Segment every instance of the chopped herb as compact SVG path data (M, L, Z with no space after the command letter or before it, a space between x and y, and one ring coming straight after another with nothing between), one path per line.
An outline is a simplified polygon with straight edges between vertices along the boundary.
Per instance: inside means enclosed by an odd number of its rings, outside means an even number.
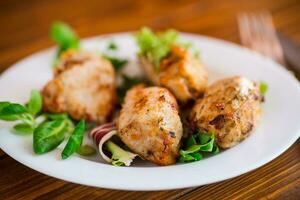
M260 82L259 85L259 90L262 95L265 95L268 89L268 85L264 82Z
M111 40L108 45L107 48L109 50L117 50L118 48L117 44L113 41Z
M106 55L104 55L105 58L109 60L112 64L115 70L118 71L122 69L128 62L128 60L119 58Z

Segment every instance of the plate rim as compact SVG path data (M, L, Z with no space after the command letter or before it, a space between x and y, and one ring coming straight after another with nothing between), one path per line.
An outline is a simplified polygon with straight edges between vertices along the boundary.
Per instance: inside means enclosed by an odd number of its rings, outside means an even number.
M163 187L159 186L156 187L146 188L143 186L139 187L135 186L129 186L117 184L104 184L100 186L96 184L91 184L84 181L76 181L68 179L68 177L61 176L57 176L54 174L48 173L43 170L37 168L39 167L34 167L25 161L21 159L16 159L17 155L2 146L1 145L1 149L7 154L15 160L32 169L48 176L54 177L62 180L88 186L105 188L108 189L129 190L136 191L155 191L171 189L175 189L191 187L214 183L236 177L248 172L252 171L268 163L279 156L295 143L299 137L300 133L300 129L292 136L287 144L287 142L279 149L275 149L278 151L275 151L267 157L259 162L253 164L242 170L238 169L233 173L224 175L221 180L215 179L217 180L212 179L204 184L187 184L183 185L179 184L175 186L164 184ZM237 44L227 41L220 39L193 33L180 32L181 35L204 39L210 42L217 43L220 45L224 45L232 47L235 49L246 51L249 55L249 53L261 58L265 62L271 62L274 68L289 77L289 79L293 80L293 84L298 84L298 90L300 93L300 89L298 80L286 70L285 71L284 67L268 58L261 55L253 51L247 49ZM1 73L0 77L4 76L23 62L41 54L50 53L48 52L54 51L56 47L52 47L40 50L21 59L13 64L8 68ZM79 42L84 42L88 40L102 39L106 37L118 37L123 35L127 36L133 32L119 32L117 33L113 33L95 36L83 38ZM130 167L130 169L140 168L142 167ZM156 168L165 168L163 167L153 167ZM168 168L176 166L167 166Z

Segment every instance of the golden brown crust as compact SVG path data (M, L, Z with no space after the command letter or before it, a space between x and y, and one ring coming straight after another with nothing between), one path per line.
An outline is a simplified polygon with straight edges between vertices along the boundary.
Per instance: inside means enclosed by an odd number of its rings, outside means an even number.
M192 99L196 99L201 96L204 92L207 85L208 77L207 72L200 62L196 57L192 55L186 50L177 46L173 46L169 55L161 61L160 67L159 71L156 72L154 67L148 59L144 56L140 56L141 65L143 68L147 76L155 85L159 85L168 88L175 96L180 102L185 103Z
M96 121L103 124L111 114L114 108L116 99L115 82L115 74L110 62L95 54L71 51L73 52L68 52L62 56L61 61L56 70L54 79L47 83L47 84L42 91L44 110L51 112L57 113L68 112L73 118L78 120L83 118L87 120Z
M223 148L228 148L237 144L248 136L253 128L255 128L260 114L260 103L261 97L257 86L253 82L241 77L233 77L225 79L216 82L206 89L207 91L203 99L198 100L192 110L189 116L189 120L192 126L197 129L202 129L215 134L219 146Z
M137 153L144 158L159 165L169 165L175 163L177 158L180 145L180 141L182 136L182 126L178 112L178 106L176 101L172 94L166 88L154 87L145 88L142 86L136 86L128 91L117 123L118 133L122 141L133 151Z

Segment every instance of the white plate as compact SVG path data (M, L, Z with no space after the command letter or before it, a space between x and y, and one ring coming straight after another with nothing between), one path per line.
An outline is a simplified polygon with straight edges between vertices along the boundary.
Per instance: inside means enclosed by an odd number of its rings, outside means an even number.
M201 51L201 58L209 72L210 81L221 78L236 75L241 75L256 81L265 81L269 86L269 90L266 96L266 102L263 106L262 118L258 127L249 138L238 145L217 155L198 162L162 167L155 166L145 161L140 161L131 167L115 167L101 162L99 156L89 159L76 156L64 161L60 160L61 148L41 156L35 155L32 150L32 136L25 137L12 134L7 123L1 123L0 138L0 147L11 157L29 167L42 173L61 179L81 184L105 188L132 190L155 190L172 189L203 185L223 180L237 176L259 167L265 164L278 156L294 143L299 136L300 124L300 89L298 81L288 72L277 64L270 60L231 43L191 34L182 34L183 38L192 42ZM3 73L0 79L0 101L6 100L18 102L25 102L28 98L31 89L35 88L40 89L52 77L51 66L54 54L54 49L49 49L33 55L19 62ZM132 61L126 71L132 74L139 73L135 58L136 47L130 34L116 34L107 36L97 37L84 40L82 44L85 49L96 50L104 50L108 40L112 38L120 45L120 55L128 58Z

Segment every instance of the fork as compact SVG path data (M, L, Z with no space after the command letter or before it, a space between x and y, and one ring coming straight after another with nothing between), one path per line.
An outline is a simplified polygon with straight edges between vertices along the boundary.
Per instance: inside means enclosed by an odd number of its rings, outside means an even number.
M243 45L272 59L286 67L286 63L284 57L283 51L278 39L272 19L270 12L264 11L266 12L250 13L242 13L238 15L238 23L241 41Z

